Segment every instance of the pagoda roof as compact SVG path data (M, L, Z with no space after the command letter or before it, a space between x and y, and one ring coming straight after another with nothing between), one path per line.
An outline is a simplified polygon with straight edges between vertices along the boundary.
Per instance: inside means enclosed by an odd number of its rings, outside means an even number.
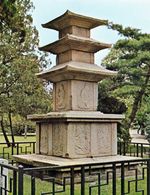
M44 24L41 25L45 28L47 28L54 29L59 31L66 28L70 26L76 26L84 28L91 29L101 25L107 25L108 21L85 16L74 13L68 10L64 13L64 14Z
M71 61L66 63L57 65L53 67L49 70L45 71L42 72L37 74L38 77L55 83L56 82L62 81L65 80L79 80L86 81L97 82L105 78L112 76L116 76L117 74L117 72L115 71L111 71L95 64L89 64L81 62L80 62Z
M40 50L53 53L53 54L57 54L70 50L76 50L88 52L94 53L98 51L104 49L109 48L113 45L110 44L102 43L91 38L88 38L76 36L71 34L67 34L62 38L52 43L45 46L39 48Z

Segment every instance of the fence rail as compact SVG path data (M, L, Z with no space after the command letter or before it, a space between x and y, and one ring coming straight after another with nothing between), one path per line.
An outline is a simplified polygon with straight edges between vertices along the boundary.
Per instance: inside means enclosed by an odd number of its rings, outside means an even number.
M10 142L10 147L8 147L6 143L0 143L0 158L6 159L10 162L9 163L13 164L15 162L12 159L12 155L27 154L35 153L35 148L36 142L15 142L15 146L14 147L13 143Z
M4 179L0 187L0 195L49 195L89 195L116 195L135 194L150 195L150 159L144 159L140 160L135 160L123 162L120 161L116 162L101 163L89 164L74 166L49 167L29 168L25 168L22 166L16 167L9 165L4 164L0 164L0 179ZM7 169L9 174L5 175Z
M122 161L115 162L92 164L88 164L75 166L51 167L27 168L21 166L17 167L4 163L0 163L0 195L57 195L118 195L133 194L150 195L150 144L134 143L130 143L118 142L118 154L122 155L140 157L144 159L121 162ZM4 158L9 160L9 163L13 163L11 156L15 154L28 154L35 153L35 142L16 142L14 147L11 143L11 147L7 147L6 143L0 143L0 158Z
M11 146L9 148L6 143L0 143L0 158L3 158L9 160L9 163L13 163L14 162L12 159L12 155L21 154L30 154L35 153L36 143L36 142L32 141L34 142L16 142L14 147L13 144L14 143L10 143ZM146 158L150 158L150 144L142 143L134 143L118 142L118 154L126 156L130 156Z
M140 143L136 142L134 143L130 142L132 143L122 142L118 142L118 154L126 156L130 156L139 157L146 158L150 158L150 144L148 143Z

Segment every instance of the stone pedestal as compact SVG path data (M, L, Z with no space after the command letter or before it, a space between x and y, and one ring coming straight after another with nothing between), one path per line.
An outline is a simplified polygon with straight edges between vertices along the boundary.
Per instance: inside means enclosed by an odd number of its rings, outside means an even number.
M37 154L50 155L59 157L70 158L74 159L75 158L99 157L102 156L117 155L117 121L123 117L119 115L115 115L103 114L99 112L90 112L73 111L69 112L56 112L50 113L46 115L41 116L37 115L37 116L34 115L34 120L37 120L37 128L36 137L37 135L36 152ZM33 116L29 116L31 120Z

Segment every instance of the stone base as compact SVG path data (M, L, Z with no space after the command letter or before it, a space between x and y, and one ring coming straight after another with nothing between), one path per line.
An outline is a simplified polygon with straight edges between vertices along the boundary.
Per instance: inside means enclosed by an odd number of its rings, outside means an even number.
M98 180L98 174L99 174L106 179L107 177L108 172L112 173L112 163L114 162L124 162L126 161L139 159L141 159L136 157L118 156L120 155L115 156L99 157L92 158L70 159L51 156L49 156L32 154L30 155L17 155L13 156L13 159L17 161L19 163L26 167L35 167L39 166L41 167L48 166L48 167L52 166L53 168L49 171L40 171L36 170L36 172L32 173L36 177L40 178L42 180L50 178L54 178L56 183L60 185L65 185L70 184L70 170L69 166L75 166L74 169L74 183L81 183L81 168L84 164L85 182L97 182ZM126 168L126 172L130 176L134 175L134 169L137 168L137 164L136 162L131 165L133 169L133 171L129 171L129 174L128 171L128 167ZM116 174L117 174L119 178L121 173L120 170L120 164L118 163L116 166ZM113 175L109 174L109 179L111 179ZM27 172L27 174L31 175L31 172ZM101 164L99 163L105 163L103 164L99 165ZM91 170L90 168L91 165ZM65 184L64 182L65 179Z
M13 158L15 160L19 163L32 166L68 166L72 166L81 165L90 164L115 162L124 162L126 161L139 159L141 159L136 157L122 156L118 155L114 156L96 157L92 158L71 159L63 158L59 157L43 155L31 154L27 155L14 155Z
M36 121L37 125L36 132L36 154L61 157L64 158L70 158L75 159L95 157L112 156L117 155L117 122L121 120L124 116L120 115L104 114L99 112L71 111L64 112L52 112L45 115L36 115L28 116L29 119Z

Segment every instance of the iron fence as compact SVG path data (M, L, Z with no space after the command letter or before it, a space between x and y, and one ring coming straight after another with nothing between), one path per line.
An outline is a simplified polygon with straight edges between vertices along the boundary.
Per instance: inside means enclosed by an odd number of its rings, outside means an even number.
M122 195L129 194L136 195L134 194L150 195L150 159L143 159L141 160L136 160L121 162L122 161L103 163L87 164L74 166L48 167L29 168L25 168L22 166L16 167L9 165L4 164L0 164L0 195L64 195ZM8 172L5 172L7 168Z
M8 147L6 143L0 143L0 158L6 159L10 162L9 163L13 164L14 162L12 159L12 155L25 154L30 154L35 153L36 142L32 141L34 142L16 142L14 147L12 142L11 144L10 142L10 147ZM134 143L118 142L118 154L126 156L130 156L146 158L150 158L150 144L142 143Z
M28 154L35 153L35 150L36 142L15 142L15 145L12 144L14 143L10 143L10 144L9 148L6 143L0 143L0 158L6 159L10 162L9 163L13 164L14 162L14 160L12 160L12 156L15 155L24 154Z
M130 142L132 143L124 142L118 142L118 154L126 156L130 156L139 157L146 158L150 158L150 144L148 143L134 143Z

